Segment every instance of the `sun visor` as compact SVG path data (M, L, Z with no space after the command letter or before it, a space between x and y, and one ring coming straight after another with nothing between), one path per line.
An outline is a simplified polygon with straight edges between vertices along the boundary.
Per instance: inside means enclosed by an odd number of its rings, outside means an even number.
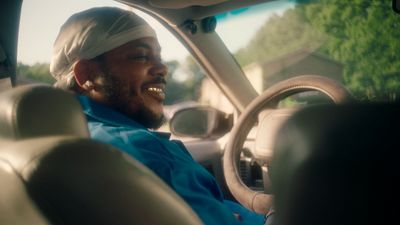
M215 5L224 2L228 1L226 0L167 0L169 1L163 0L149 0L149 3L155 7L159 8L174 9L178 9L185 8L191 6L206 6Z

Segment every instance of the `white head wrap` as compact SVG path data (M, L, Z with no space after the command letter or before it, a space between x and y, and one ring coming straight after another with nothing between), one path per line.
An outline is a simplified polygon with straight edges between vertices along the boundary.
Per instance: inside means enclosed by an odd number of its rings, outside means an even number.
M132 12L112 7L101 7L94 8L77 13L71 16L64 24L61 28L53 47L53 52L50 67L50 72L57 81L56 86L65 87L69 85L74 78L72 71L75 62L81 59L91 59L126 43L130 41L146 37L156 37L154 30L141 18Z

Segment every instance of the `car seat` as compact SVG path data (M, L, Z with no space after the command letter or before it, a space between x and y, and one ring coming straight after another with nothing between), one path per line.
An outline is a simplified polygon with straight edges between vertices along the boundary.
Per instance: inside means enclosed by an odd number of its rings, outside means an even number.
M271 168L271 176L273 188L276 213L273 224L286 225L303 225L388 224L398 220L397 216L400 185L398 181L400 177L400 151L399 147L400 107L398 103L364 103L343 105L324 105L307 108L295 114L283 127L280 131L275 149L274 159Z
M189 208L183 200L152 172L137 161L114 147L90 139L85 119L80 106L73 94L48 86L36 86L20 86L0 93L0 182L2 187L0 191L0 224L36 224L40 225L55 224L114 224L118 225L157 224L202 224L195 213Z

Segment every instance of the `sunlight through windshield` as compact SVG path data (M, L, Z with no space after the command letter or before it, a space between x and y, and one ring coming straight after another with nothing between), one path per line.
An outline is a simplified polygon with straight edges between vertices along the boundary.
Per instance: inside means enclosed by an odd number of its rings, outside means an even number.
M295 76L309 74L326 76L342 83L359 99L377 101L393 101L399 99L400 81L400 57L397 52L400 47L400 26L399 21L400 15L395 13L392 9L391 1L372 1L368 0L348 1L337 0L291 1L286 0L263 4L242 10L223 14L218 17L218 27L217 31L239 63L247 77L259 93L279 81Z

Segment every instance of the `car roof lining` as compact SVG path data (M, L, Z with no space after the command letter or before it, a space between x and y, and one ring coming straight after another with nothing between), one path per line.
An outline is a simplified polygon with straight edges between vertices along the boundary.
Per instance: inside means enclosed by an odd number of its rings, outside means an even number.
M163 0L149 0L149 3L154 6L160 8L166 8L175 9L184 8L195 5L202 6L214 5L219 3L227 1L228 0L167 0L169 1Z
M183 21L190 20L199 20L211 16L236 9L256 4L268 2L276 0L249 0L245 1L241 0L231 0L227 1L223 0L214 0L210 1L204 0L192 0L188 1L182 0L115 0L117 1L138 8L156 13L168 20L168 23L175 25L181 25ZM177 2L181 3L181 5L177 6ZM161 3L155 5L154 2Z

